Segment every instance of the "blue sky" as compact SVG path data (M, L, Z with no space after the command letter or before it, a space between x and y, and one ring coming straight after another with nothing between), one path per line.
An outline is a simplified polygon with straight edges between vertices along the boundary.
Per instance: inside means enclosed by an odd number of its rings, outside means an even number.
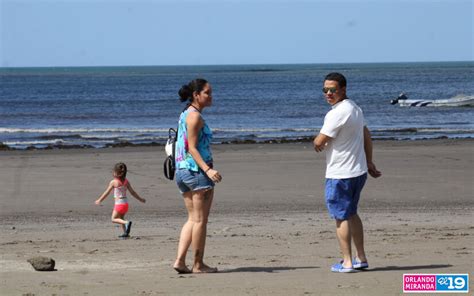
M417 0L339 1L231 1L177 0L173 1L51 0L0 0L0 67L73 66L160 65L267 64L296 63L337 63L423 61L473 61L473 1L444 0L438 1Z

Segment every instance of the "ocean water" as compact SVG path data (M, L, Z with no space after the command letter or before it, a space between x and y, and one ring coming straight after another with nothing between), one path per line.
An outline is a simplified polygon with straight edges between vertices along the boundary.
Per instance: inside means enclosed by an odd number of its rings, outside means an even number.
M319 64L278 65L180 66L39 68L0 68L0 142L9 147L17 149L55 147L89 146L97 148L116 145L165 143L169 127L176 127L178 117L185 104L179 102L177 93L181 85L198 76L207 79L213 87L213 106L206 109L203 114L214 133L214 143L234 141L273 141L305 139L314 136L322 126L324 117L330 107L325 101L321 91L324 76L329 72L336 71L343 73L348 80L347 95L362 107L369 127L375 139L411 140L442 137L455 138L470 138L474 136L474 107L400 107L389 102L403 91L411 99L446 99L458 96L474 96L474 62L441 62L432 63Z

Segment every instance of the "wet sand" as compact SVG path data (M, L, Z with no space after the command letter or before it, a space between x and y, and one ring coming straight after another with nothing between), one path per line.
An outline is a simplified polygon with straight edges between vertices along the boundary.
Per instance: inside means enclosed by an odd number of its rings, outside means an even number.
M184 206L174 182L164 179L162 171L163 147L91 149L40 151L0 151L0 205L2 219L0 245L1 258L0 295L111 295L329 295L402 295L402 274L407 273L473 273L473 155L474 140L431 140L427 141L374 141L374 161L384 175L378 179L369 178L362 195L359 212L364 224L370 270L353 274L333 274L328 268L340 258L334 222L329 218L324 205L324 154L316 154L309 143L232 145L214 146L216 168L222 173L224 181L216 186L215 200L209 222L205 261L220 270L219 274L195 275L178 275L171 267L175 258L179 231L186 218ZM148 201L144 205L132 198L128 218L134 222L130 239L118 240L119 229L110 222L112 198L105 199L104 206L94 206L94 200L102 193L111 177L111 167L118 161L124 161L129 167L128 178L137 192ZM52 257L56 262L56 272L36 272L26 260L34 256Z

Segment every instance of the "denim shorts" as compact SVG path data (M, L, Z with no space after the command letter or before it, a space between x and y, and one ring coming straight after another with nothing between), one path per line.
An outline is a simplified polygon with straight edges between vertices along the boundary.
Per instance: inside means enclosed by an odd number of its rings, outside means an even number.
M361 192L365 184L367 177L367 173L357 177L345 179L326 179L325 192L327 209L332 218L339 220L346 220L357 213L357 208Z
M179 189L182 194L191 191L196 191L206 189L211 189L216 185L201 169L197 172L191 171L187 169L177 169L176 172L176 182Z

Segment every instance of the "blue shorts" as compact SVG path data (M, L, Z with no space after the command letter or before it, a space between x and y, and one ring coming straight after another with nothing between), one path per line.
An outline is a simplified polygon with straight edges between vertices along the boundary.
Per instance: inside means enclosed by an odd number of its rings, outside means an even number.
M326 179L325 192L327 209L332 218L339 220L346 220L357 213L357 208L361 192L365 184L367 177L367 173L357 177L345 179Z
M197 172L191 171L187 169L177 169L176 172L176 182L180 191L182 194L191 191L195 191L207 189L211 189L216 185L201 169Z

